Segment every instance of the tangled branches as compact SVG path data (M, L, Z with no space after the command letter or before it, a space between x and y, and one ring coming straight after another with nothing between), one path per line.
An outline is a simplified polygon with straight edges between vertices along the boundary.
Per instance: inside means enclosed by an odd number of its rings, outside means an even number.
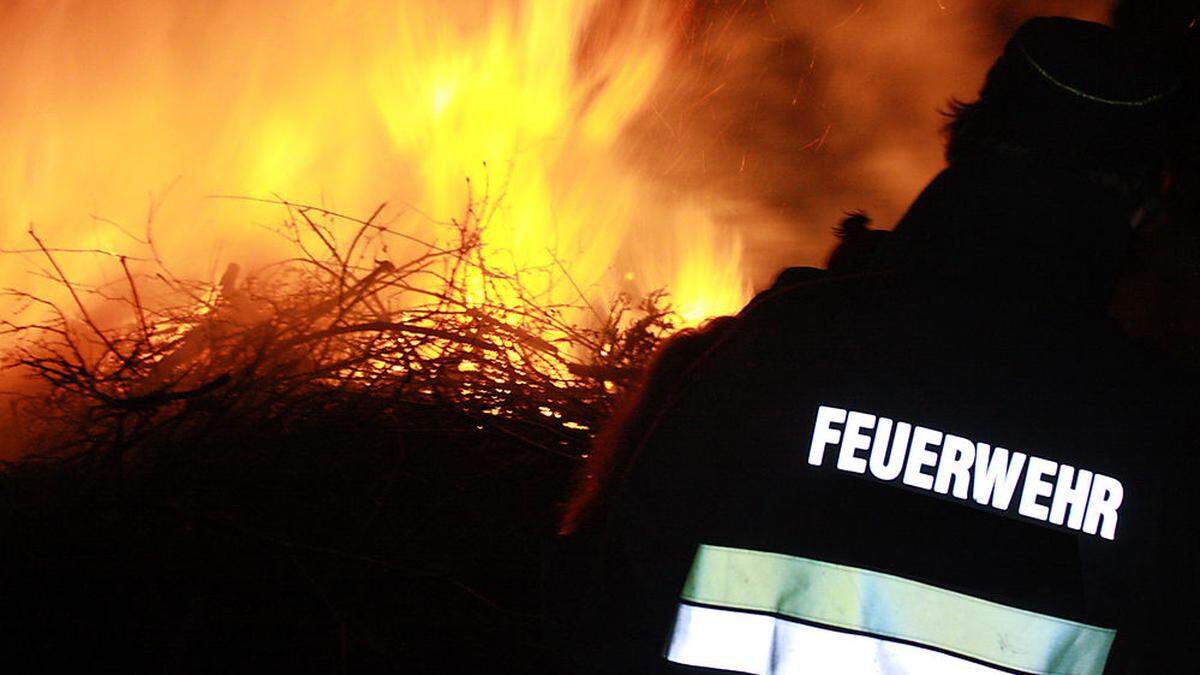
M244 278L233 264L216 285L176 278L159 261L149 273L134 273L125 257L116 257L123 273L120 286L85 288L62 271L56 251L30 232L51 279L68 293L73 311L32 295L24 298L49 308L51 320L6 328L18 338L6 363L49 385L20 397L17 414L38 430L40 448L57 453L118 455L183 445L219 426L234 435L239 427L287 428L304 420L331 415L406 417L416 406L447 411L551 453L575 457L584 452L592 432L608 413L614 394L629 382L674 321L662 292L635 301L621 294L600 309L594 306L556 258L537 266L496 265L503 254L486 246L487 209L468 208L462 218L446 223L439 241L426 241L378 222L382 207L364 221L321 208L278 200L287 215L281 230L297 255ZM104 327L90 317L81 289L125 305L134 320Z

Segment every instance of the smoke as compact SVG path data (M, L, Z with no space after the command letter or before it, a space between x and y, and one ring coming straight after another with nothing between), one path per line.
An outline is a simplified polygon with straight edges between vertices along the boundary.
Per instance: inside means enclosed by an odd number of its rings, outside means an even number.
M643 165L660 185L720 203L721 223L744 239L750 275L761 288L782 265L820 264L832 243L831 228L846 210L865 209L881 225L890 227L929 179L943 166L940 111L951 98L972 99L990 64L1019 23L1032 15L1068 15L1091 20L1105 20L1110 3L1094 0L1055 1L971 0L877 0L865 2L832 0L704 0L695 4L673 69L642 121L632 144Z
M279 251L260 228L277 217L270 210L198 200L215 193L287 196L365 213L384 200L420 202L421 174L396 146L394 112L419 103L388 90L390 111L382 107L377 64L417 64L426 54L407 54L396 46L415 16L432 20L421 35L492 34L481 26L514 19L503 7L548 3L459 0L433 12L420 3L218 2L203 4L141 0L117 6L92 0L62 0L49 3L12 2L0 4L0 26L8 37L0 50L0 139L7 151L0 165L0 246L27 247L26 229L32 222L60 246L117 250L134 245L153 204L159 245L170 261L188 260L188 272L217 273L230 258L268 258ZM611 124L622 131L621 151L662 199L641 198L633 216L645 226L632 254L682 257L693 228L714 245L699 260L742 255L744 271L761 287L782 264L819 263L830 243L829 228L844 210L862 209L889 225L941 164L940 110L951 97L971 98L1010 31L1027 15L1058 13L1103 20L1109 3L1096 0L676 0L678 34L648 40L635 31L620 35L649 6L640 0L606 0L597 5L612 20L578 36L576 70L593 71L605 64L617 77L653 60L642 46L657 40L675 44L651 99L630 93L623 103L638 106L636 124ZM550 22L527 45L559 44ZM577 157L581 176L609 157ZM557 28L569 44L577 27L562 19ZM517 100L495 102L495 108L521 113ZM455 157L466 167L494 157ZM437 61L467 67L473 54L466 49L459 62ZM99 274L82 261L70 270ZM513 71L516 83L538 74ZM419 156L447 152L429 146ZM437 27L451 18L465 25ZM14 284L12 268L0 276Z

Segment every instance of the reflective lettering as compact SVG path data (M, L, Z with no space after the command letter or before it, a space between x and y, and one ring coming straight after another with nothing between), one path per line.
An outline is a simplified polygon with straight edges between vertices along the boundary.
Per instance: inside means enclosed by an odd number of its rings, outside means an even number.
M973 495L976 502L982 505L989 505L1000 510L1008 510L1027 457L1024 453L1014 452L1010 460L1008 449L1000 447L994 448L994 454L988 444L978 443L976 451L975 471L973 489Z
M1065 519L1067 527L1077 530L1081 528L1083 522L1089 490L1093 479L1093 473L1085 469L1078 472L1078 476L1072 486L1072 479L1075 473L1075 468L1069 465L1063 464L1060 468L1055 487L1049 518L1050 522L1059 525L1063 525ZM1070 517L1066 518L1068 506L1070 507Z
M880 417L870 457L870 471L876 478L886 481L890 481L899 477L903 469L912 428L910 424L901 422L895 424L895 435L892 440L890 458L888 454L888 439L892 425L892 420Z
M874 428L876 416L851 410L848 415L844 431L842 437L837 466L840 470L861 474L866 473L868 464L866 459L857 455L856 451L868 449L871 445L872 438L861 430Z
M934 490L942 495L949 492L952 479L954 484L953 489L954 496L965 500L968 496L970 477L970 471L975 459L975 446L972 441L955 435L946 435L934 485Z
M1115 532L1117 521L1117 510L1123 500L1123 486L1118 480L1098 473L1093 479L1091 494L1089 498L1086 516L1083 525L1083 531L1089 534L1096 534L1098 526L1100 536L1109 540L1115 539ZM1099 526L1102 518L1103 525Z
M808 459L808 463L815 466L820 466L823 461L824 453L827 446L839 442L841 438L841 432L833 428L833 424L843 424L847 417L847 411L843 409L823 406L818 409L817 417L812 437Z
M921 470L925 467L931 467L937 464L938 455L927 448L931 445L936 446L940 444L943 436L942 432L924 427L918 426L913 433L913 438L903 478L903 483L920 489L929 490L933 488L933 477Z
M1064 530L1079 531L1113 541L1120 509L1125 495L1121 481L1085 469L975 441L969 438L860 411L819 405L813 427L807 461L810 465L862 476L878 482L928 491L949 500L974 501L977 505L1039 521ZM837 458L826 465L826 454L834 446Z
M1037 457L1030 457L1028 464L1026 476L1018 511L1028 517L1043 521L1047 520L1049 512L1048 507L1038 502L1037 498L1050 496L1053 490L1053 484L1045 480L1045 476L1055 473L1057 467L1057 463Z

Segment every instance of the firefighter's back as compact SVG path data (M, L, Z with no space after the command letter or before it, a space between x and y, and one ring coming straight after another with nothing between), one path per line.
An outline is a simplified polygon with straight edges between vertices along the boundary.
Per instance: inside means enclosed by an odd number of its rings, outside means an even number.
M628 590L651 613L629 619L634 633L641 618L651 640L667 609L676 616L666 656L673 662L748 672L1102 672L1117 634L1115 664L1145 641L1140 635L1163 611L1148 600L1161 592L1169 533L1163 531L1164 484L1178 462L1177 408L1147 362L1099 313L920 276L872 275L813 283L773 293L747 310L722 342L681 381L671 406L662 411L623 490L616 516L630 576Z
M1024 23L989 72L978 101L954 108L947 147L948 167L926 187L891 235L880 239L857 276L838 275L771 289L707 337L707 354L649 395L621 438L622 471L615 472L604 593L608 671L641 672L669 663L752 673L1063 673L1184 672L1192 611L1195 547L1187 510L1191 441L1181 432L1183 404L1163 375L1114 326L1105 313L1132 232L1152 209L1162 187L1173 97L1181 88L1173 70L1096 24L1053 18Z

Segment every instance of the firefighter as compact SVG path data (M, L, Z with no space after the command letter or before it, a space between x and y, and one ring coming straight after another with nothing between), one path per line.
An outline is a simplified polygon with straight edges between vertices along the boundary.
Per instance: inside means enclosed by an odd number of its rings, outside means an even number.
M1153 214L1170 148L1170 116L1181 84L1171 64L1125 44L1104 25L1062 18L1038 18L1021 25L991 69L977 101L953 107L945 169L926 188L861 272L814 279L803 273L756 299L741 314L682 341L685 358L667 353L638 401L623 413L596 453L610 459L601 485L586 482L573 514L604 497L602 585L592 604L593 665L602 672L895 673L1195 673L1192 638L1195 535L1188 513L1173 506L1196 478L1187 451L1196 444L1182 432L1182 405L1165 376L1117 330L1105 312L1131 231Z

